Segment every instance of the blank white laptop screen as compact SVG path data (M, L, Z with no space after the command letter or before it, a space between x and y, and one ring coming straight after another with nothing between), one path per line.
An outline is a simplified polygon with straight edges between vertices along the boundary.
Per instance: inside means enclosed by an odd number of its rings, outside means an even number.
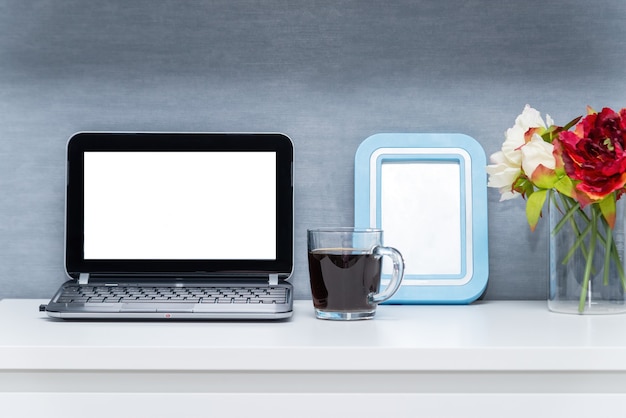
M273 260L277 258L276 249L276 153L268 151L234 152L112 152L86 151L84 155L84 256L85 260L130 259L161 260L232 260L236 259Z

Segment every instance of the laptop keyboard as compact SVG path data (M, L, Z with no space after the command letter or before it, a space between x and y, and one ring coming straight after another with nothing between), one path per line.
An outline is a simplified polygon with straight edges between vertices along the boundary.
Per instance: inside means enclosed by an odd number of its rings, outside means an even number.
M287 288L278 286L252 287L216 287L212 288L202 287L165 287L99 286L83 285L81 286L69 286L64 288L62 294L57 298L56 303L139 303L143 302L152 303L165 303L214 304L282 304L287 302Z

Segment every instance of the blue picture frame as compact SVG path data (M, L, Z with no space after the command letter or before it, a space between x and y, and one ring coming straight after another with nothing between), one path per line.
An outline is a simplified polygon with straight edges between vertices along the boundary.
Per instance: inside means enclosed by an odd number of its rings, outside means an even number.
M394 246L403 253L406 265L404 280L399 290L387 303L396 304L468 304L479 298L486 288L489 273L486 160L484 150L476 140L464 134L382 133L371 136L361 143L355 155L355 227L380 227L385 233L385 245ZM391 274L383 268L383 285Z

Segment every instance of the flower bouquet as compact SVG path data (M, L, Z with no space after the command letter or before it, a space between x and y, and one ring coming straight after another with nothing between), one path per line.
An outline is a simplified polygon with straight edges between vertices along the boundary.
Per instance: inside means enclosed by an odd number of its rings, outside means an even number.
M572 276L576 283L576 305L578 313L582 313L596 303L595 291L625 311L624 292L626 288L623 259L623 232L618 238L614 233L616 222L620 222L620 231L623 230L620 199L626 190L626 108L617 112L606 107L599 112L589 108L586 116L579 116L563 126L557 126L548 114L545 122L538 111L527 105L516 119L514 126L507 130L502 149L491 156L491 164L486 167L489 178L488 186L499 188L502 201L522 196L526 201L526 216L531 229L535 230L547 201L552 225L550 251L550 300L557 300L567 293L571 296L572 289L553 289L562 276ZM558 234L565 234L565 228L571 238L557 240Z

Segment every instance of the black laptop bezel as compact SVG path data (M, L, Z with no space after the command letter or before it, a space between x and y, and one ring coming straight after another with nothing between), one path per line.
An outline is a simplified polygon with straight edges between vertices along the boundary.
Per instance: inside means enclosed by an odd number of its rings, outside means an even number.
M82 273L93 275L121 275L161 277L181 276L186 278L218 276L222 277L264 274L278 274L282 279L291 276L293 268L293 147L291 139L284 134L274 133L211 133L89 132L81 132L72 136L67 145L66 236L65 257L67 274L75 279ZM276 191L276 260L222 260L218 259L200 260L149 260L127 259L119 260L85 259L83 250L84 200L84 153L91 151L108 152L159 151L249 151L270 151L276 153Z

